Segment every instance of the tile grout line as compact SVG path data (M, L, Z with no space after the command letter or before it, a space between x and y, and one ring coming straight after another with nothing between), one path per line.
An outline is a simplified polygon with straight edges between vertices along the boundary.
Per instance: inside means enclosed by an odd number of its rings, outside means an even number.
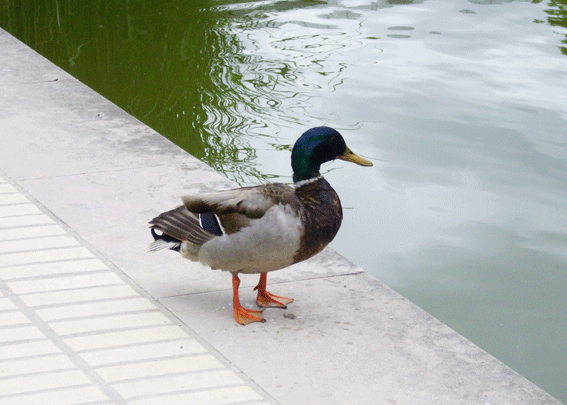
M103 380L98 374L94 372L84 359L83 359L65 343L45 321L32 309L25 304L18 296L14 294L6 284L0 278L0 291L5 297L9 298L19 311L20 311L31 321L32 325L36 326L50 341L56 345L58 349L70 359L77 368L85 374L85 376L107 396L117 404L127 405L127 402L121 397L117 391Z
M127 405L128 403L118 392L116 389L109 384L97 373L88 364L81 356L77 353L49 326L48 322L44 321L35 310L30 307L8 286L4 280L0 277L0 292L4 297L9 299L18 311L24 315L31 323L17 326L32 326L37 328L44 336L48 340L60 350L60 354L66 356L77 369L91 382L92 386L97 387L110 400L116 404ZM24 196L22 192L16 187L8 182L5 177L0 175L0 184L11 186L15 191L10 190L10 195L14 194L23 196L26 200L26 203L21 203L3 205L2 207L20 206L24 205L33 207L39 212L35 215L51 217L38 208L39 202L35 202ZM57 222L50 218L54 222L51 224L63 230L64 237L74 240L76 244L68 248L83 246L67 229ZM74 385L48 389L54 391L80 387L83 385ZM71 371L70 370L53 370L45 371L41 374L49 373ZM4 230L17 229L22 228L18 226L4 228ZM33 394L39 391L26 391L25 394ZM15 378L22 378L22 375L16 375ZM26 251L17 251L17 253L25 253ZM7 362L14 359L6 359ZM27 377L31 374L23 374ZM8 264L7 268L13 267ZM52 247L50 250L57 249ZM23 393L15 395L22 395Z
M41 318L35 311L23 302L21 298L12 291L0 276L0 293L11 301L17 309L26 316L33 326L37 327L44 335L50 341L65 355L69 358L74 365L97 387L111 400L116 404L127 405L128 403L118 392L118 391L109 384L77 353L50 327L48 323ZM84 246L66 229L54 220L54 224L63 230L65 235L72 238L77 242L79 246ZM1 184L10 184L4 177L0 175ZM38 201L35 203L27 199L29 204L37 208ZM17 188L11 185L16 191L14 194L23 195ZM46 215L40 209L40 215ZM6 228L9 229L16 229L19 227Z
M20 278L8 277L9 281L0 279L0 297L8 298L20 313L27 317L30 322L23 325L10 325L14 328L21 326L30 326L35 327L43 334L43 338L38 338L32 341L42 340L46 338L57 347L61 355L65 355L76 368L75 370L80 372L92 383L86 388L99 389L110 400L117 404L128 404L130 400L136 402L149 400L163 397L165 401L170 396L192 395L209 391L214 392L226 390L227 386L219 381L208 382L202 387L196 387L197 391L177 388L162 390L142 392L130 398L114 386L117 382L113 381L106 382L99 370L109 367L134 366L150 362L161 361L160 357L143 356L133 361L113 364L102 362L98 367L94 367L84 355L89 352L97 354L106 350L130 350L138 345L142 347L156 343L163 343L170 340L161 337L156 340L127 341L116 344L109 344L101 346L93 345L91 350L76 350L73 346L75 337L82 338L96 337L100 335L141 330L156 330L155 328L171 326L178 328L179 332L184 335L182 341L192 341L199 346L210 356L218 360L223 359L219 364L220 370L237 379L228 385L233 388L232 397L224 398L231 403L261 403L266 405L266 401L275 402L262 388L258 387L252 382L248 381L248 377L239 370L234 370L226 364L227 360L221 355L219 359L219 354L213 349L206 347L210 346L201 338L185 331L186 327L157 301L147 297L147 293L134 283L110 262L98 254L93 254L93 249L87 248L88 244L68 226L64 221L60 221L56 215L45 209L41 203L32 197L28 197L30 203L25 205L32 205L37 211L31 221L27 222L23 225L16 225L0 228L0 232L9 232L13 229L31 228L45 226L45 222L33 223L33 219L49 218L50 222L46 223L61 228L65 237L71 238L77 242L76 246L90 252L91 257L77 257L66 259L57 258L49 262L51 267L56 268L59 263L66 261L72 263L89 259L93 261L99 261L104 268L94 271L79 269L73 275L65 272L61 273L51 270L45 273L40 271L33 276L24 276ZM106 313L102 312L97 316L86 316L82 319L67 318L44 320L40 313L44 306L31 303L25 298L20 298L19 294L23 293L27 297L34 294L38 295L61 291L62 290L48 291L41 290L30 292L19 292L11 288L14 282L14 287L20 282L48 280L60 278L66 281L69 276L96 276L104 273L111 273L117 276L120 280L119 286L129 287L136 296L117 296L103 297L102 301L95 299L94 303L135 298L145 300L156 308L151 311L133 311L137 314L150 313L158 313L169 321L165 324L144 322L124 329L119 323L107 330L102 326L96 325L96 320L102 320L106 317L114 315L118 318L125 315L122 310L114 313ZM52 328L51 324L70 322L67 328L73 327L73 322L80 321L93 318L94 322L91 332L87 331L69 335L68 333L62 335ZM4 271L11 268L25 268L33 267L37 269L49 263L32 260L28 262L4 265L0 265L0 275ZM75 385L66 386L22 392L23 395L39 395L43 392L56 393L65 390L78 389L86 385ZM33 375L37 376L42 374L69 371L60 369L52 370L51 369L38 373L15 374L4 378L0 378L0 382L6 378L25 378ZM55 309L60 308L64 310L67 306L80 305L88 305L89 301L84 302L80 300L76 301L70 300L57 303L50 307ZM160 371L154 375L150 374L145 379L149 381L170 379L177 374ZM12 187L10 193L24 196L28 194L17 189L18 185L12 186L9 182L4 180L0 171L0 187L5 186ZM10 217L9 207L15 204L4 204L4 208L8 207L4 214L9 213L0 219L15 217ZM173 359L189 358L182 354L173 355ZM18 357L6 359L3 363L21 359ZM16 239L22 241L29 240L25 236ZM62 291L77 290L73 286ZM9 242L13 240L8 235L4 240ZM59 246L44 250L58 250ZM22 342L12 340L11 344L18 344ZM188 372L179 372L179 376L184 376ZM16 252L24 254L33 250ZM94 282L92 289L100 286ZM30 339L26 338L23 343L28 343ZM16 214L18 218L29 215L20 215ZM200 372L206 372L211 370L204 369ZM98 403L106 402L94 399ZM30 240L38 240L31 236ZM35 358L34 353L30 357ZM11 394L6 398L12 398ZM5 193L6 187L3 187ZM177 339L181 339L180 335Z

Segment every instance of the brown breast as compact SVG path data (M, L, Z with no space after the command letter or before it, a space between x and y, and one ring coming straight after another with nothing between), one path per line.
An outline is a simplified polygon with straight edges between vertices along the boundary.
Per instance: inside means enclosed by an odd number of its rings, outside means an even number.
M298 251L294 258L294 264L307 259L318 253L333 240L339 229L342 221L342 209L339 197L327 181L321 177L320 179L296 189L296 195L303 204L302 217L302 221L305 231L300 241L300 246Z

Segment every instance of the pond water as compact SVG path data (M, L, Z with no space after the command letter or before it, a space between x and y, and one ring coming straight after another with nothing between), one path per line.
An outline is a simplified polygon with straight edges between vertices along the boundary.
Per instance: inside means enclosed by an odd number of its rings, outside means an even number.
M373 170L336 161L324 166L326 176L342 198L346 219L332 247L565 403L567 397L567 0L522 2L490 0L418 1L319 0L301 1L99 1L41 0L26 2L4 0L0 6L0 25L97 91L241 185L253 185L272 180L290 182L289 152L296 138L310 126L331 125L341 132L353 150L375 161Z

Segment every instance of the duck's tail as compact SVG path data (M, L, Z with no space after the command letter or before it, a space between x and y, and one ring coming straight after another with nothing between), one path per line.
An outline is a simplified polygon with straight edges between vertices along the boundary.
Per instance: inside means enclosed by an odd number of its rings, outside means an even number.
M189 211L183 205L177 208L161 214L150 221L151 227L151 231L154 241L148 247L148 252L155 252L164 249L169 249L180 252L183 242L188 242L191 246L191 250L197 253L201 245L217 236L222 235L222 231L214 214L211 212L196 214ZM161 232L161 234L157 234L156 230Z
M150 243L148 247L148 252L151 253L161 250L166 249L170 249L179 252L181 247L181 241L175 238L173 238L168 235L164 233L160 235L155 232L155 228L151 228L151 233L154 239L154 242Z

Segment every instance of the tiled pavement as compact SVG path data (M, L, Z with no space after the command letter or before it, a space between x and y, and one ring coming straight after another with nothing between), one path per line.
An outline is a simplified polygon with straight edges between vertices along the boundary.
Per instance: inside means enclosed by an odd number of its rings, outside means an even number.
M47 404L169 404L267 404L268 400L241 375L182 328L157 305L134 288L71 234L5 179L0 176L0 404Z

